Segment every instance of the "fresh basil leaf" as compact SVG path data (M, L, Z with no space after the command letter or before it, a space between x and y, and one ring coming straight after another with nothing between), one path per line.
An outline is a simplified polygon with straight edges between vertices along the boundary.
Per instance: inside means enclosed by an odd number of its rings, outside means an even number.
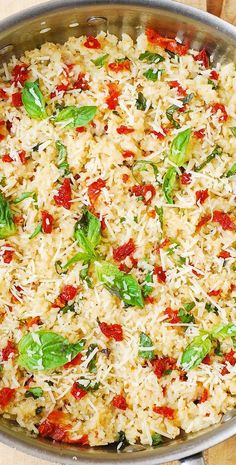
M174 204L174 203L172 196L173 190L176 182L176 178L177 174L176 170L174 167L170 167L165 174L163 180L163 190L166 200L168 204Z
M181 127L179 123L174 119L174 114L179 108L179 107L175 105L171 105L171 106L167 108L166 113L167 118L176 129L179 129Z
M96 373L97 369L96 367L97 363L97 353L95 353L93 357L90 361L88 365L89 372L94 373ZM86 355L87 359L93 351L97 348L98 348L98 345L96 344L90 344L87 351Z
M27 398L31 397L35 399L37 399L43 396L43 391L41 387L31 387L33 388L29 388L25 393L25 397Z
M147 100L142 93L143 92L138 92L138 98L136 100L136 107L138 110L145 111L147 106Z
M161 224L161 228L163 229L164 221L164 212L163 207L159 207L155 206L155 210L159 218L160 224Z
M149 80L155 82L160 79L161 76L164 71L164 69L159 69L155 70L151 68L150 68L145 72L143 73L143 77L144 76Z
M81 248L83 248L86 253L91 257L91 260L96 259L97 255L95 251L96 246L98 245L101 239L101 224L98 218L87 210L85 210L82 215L81 219L75 224L74 233L75 238L78 242Z
M13 220L13 215L8 202L6 200L2 193L0 191L0 239L4 239L13 235L16 233L16 227Z
M230 129L234 137L235 136L236 138L236 127L231 127Z
M82 268L79 274L79 275L81 279L82 280L86 282L89 288L92 288L93 286L92 281L88 273L89 269L89 265L87 265L83 268Z
M107 63L109 56L109 54L104 54L106 55L101 56L96 59L90 61L96 66L96 67L101 68Z
M216 338L220 338L224 339L230 337L236 337L236 324L230 323L225 325L220 325L214 326L212 331L211 332L212 337L218 339Z
M42 221L40 221L33 232L29 237L29 239L33 239L34 238L41 232L42 232Z
M230 177L236 174L236 163L234 164L233 164L231 168L230 168L226 174L226 177Z
M184 370L187 371L194 368L198 366L205 357L211 350L212 346L211 338L208 333L204 333L195 337L185 350L182 355L181 361L181 365Z
M95 268L98 280L101 281L110 292L118 296L128 306L137 306L143 309L144 304L140 286L137 281L132 275L121 272L117 267L109 263L102 261L104 262L95 262Z
M208 313L212 312L216 314L218 314L218 308L214 306L210 303L206 303L205 305L205 309L209 312Z
M63 314L65 314L69 312L76 312L75 307L76 303L74 301L74 303L70 305L68 304L61 308L60 309L59 311Z
M36 196L35 192L25 192L23 193L18 197L14 199L13 203L16 204L17 204L28 198L32 197L35 201L35 196Z
M139 60L144 61L151 64L153 63L157 64L164 61L165 60L164 57L156 53L148 52L150 51L145 51L144 53L140 54L139 59Z
M36 80L35 82L25 81L22 93L22 101L25 109L29 116L33 118L33 119L42 120L48 117L45 107L45 100L39 86L38 82Z
M88 392L93 392L99 389L100 385L100 382L96 382L95 384L92 380L89 380L85 378L81 378L75 383L77 384L79 388L83 389Z
M178 312L178 317L180 318L181 322L182 322L187 324L188 323L194 322L194 318L193 315L189 314L184 308L180 308Z
M190 138L191 132L191 128L189 128L177 134L172 143L170 153L168 159L180 167L186 162L186 154Z
M158 433L153 433L151 437L152 439L152 446L155 447L160 445L163 441L163 437Z
M152 168L155 178L155 180L157 180L157 176L159 171L155 163L151 161L145 160L138 160L134 162L132 168L132 173L133 177L137 183L141 183L139 179L136 176L136 171L147 171L147 167L149 166Z
M183 304L183 308L188 312L192 310L195 306L195 302L191 302Z
M152 272L148 272L146 275L143 287L142 288L143 296L146 297L150 295L153 292L154 288L154 287L149 285L152 283L153 283L153 274Z
M208 84L211 85L213 90L216 90L218 86L217 87L216 81L215 83L212 79L208 79Z
M194 171L197 172L201 171L206 165L218 156L220 156L222 153L222 149L218 146L216 146L213 151L212 151L210 155L208 155L205 161L204 161L199 165L194 167Z
M57 140L56 143L56 148L58 155L58 168L63 170L64 171L64 175L68 175L70 171L67 157L68 155L66 146L59 140Z
M83 126L85 126L93 119L95 115L97 110L97 106L83 106L79 107L73 106L69 106L64 108L57 114L55 118L54 117L55 122L67 122L67 123L66 127L75 128Z
M82 252L78 252L78 253L68 260L66 264L62 266L61 263L59 265L56 261L59 273L57 274L62 274L66 272L70 267L76 263L81 261L82 262L85 264L89 262L91 259L91 255L87 253Z
M150 337L146 334L142 332L140 333L139 342L139 349L138 353L139 357L143 358L147 360L151 360L155 357L153 348L150 350L151 347L153 347L153 343Z
M86 341L82 338L77 344L70 344L68 340L54 332L44 330L40 330L35 332L30 332L23 336L18 344L18 349L19 355L18 362L20 366L30 371L37 371L53 369L62 366L66 363L71 361L77 354L83 350Z

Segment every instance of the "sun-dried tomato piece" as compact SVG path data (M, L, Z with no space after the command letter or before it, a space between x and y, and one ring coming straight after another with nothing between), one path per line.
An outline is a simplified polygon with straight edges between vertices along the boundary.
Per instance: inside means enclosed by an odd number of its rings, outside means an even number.
M205 136L205 129L203 128L199 129L201 130L195 131L194 132L194 136L196 139L203 140Z
M178 81L171 81L169 82L168 83L169 86L172 90L172 88L176 89L179 96L185 97L187 94L187 93L186 89L183 88Z
M155 266L154 269L153 274L157 276L157 279L159 283L165 283L166 281L166 271L163 270L162 266Z
M143 201L145 205L149 205L156 194L156 190L154 186L150 184L146 184L140 185L141 184L133 186L132 185L131 192L131 193L135 195L137 197L143 197Z
M23 105L22 98L22 94L21 92L17 92L12 94L12 105L17 108L22 106Z
M85 91L89 89L90 87L88 80L85 77L85 73L80 72L78 75L77 79L74 83L73 85L73 89L79 89L83 91Z
M82 127L75 128L75 129L77 133L81 133L86 132L86 127L84 126L80 126Z
M64 208L69 210L71 207L72 192L71 189L70 180L69 178L65 178L62 185L61 186L58 191L57 195L54 195L54 200L57 205L60 206L64 207Z
M24 224L24 219L23 215L14 215L13 218L13 220L16 225L20 225Z
M86 396L88 393L87 391L78 386L78 385L75 381L72 387L70 392L76 400L79 400Z
M224 259L230 258L231 256L231 254L227 251L222 250L219 255L218 257Z
M12 340L8 340L7 344L2 350L2 359L3 361L7 361L10 357L10 356L14 356L17 352L16 346L14 342Z
M112 402L112 406L121 410L126 410L128 407L126 400L123 395L117 395L113 398Z
M203 204L205 201L209 196L208 189L204 189L206 190L200 190L195 192L196 200L196 205Z
M152 296L147 296L144 298L145 304L154 304L156 301L156 299Z
M195 62L196 61L197 61L201 63L204 68L208 68L209 66L209 58L205 48L203 48L197 55L193 57Z
M121 127L116 128L116 130L118 134L122 134L126 135L131 133L135 131L134 130L133 128L130 128L124 125L119 126Z
M64 73L67 79L68 78L69 78L72 71L75 65L73 64L65 64L64 67Z
M129 181L130 177L129 175L125 173L126 174L122 174L122 179L124 183L127 183Z
M5 387L0 390L0 408L4 409L13 399L15 394L16 389L12 389L7 387Z
M203 215L205 216L201 217L196 227L196 231L199 232L201 228L209 222L211 218L211 215Z
M215 289L217 290L213 290L207 293L209 295L207 296L213 297L211 296L216 296L220 295L220 294L222 291L222 289Z
M67 362L64 366L65 369L80 365L82 362L82 354L80 353L75 357L74 358L74 359L69 362Z
M8 96L6 92L2 89L0 87L0 99L5 100L9 97Z
M108 68L112 71L116 73L120 72L121 71L130 71L130 61L127 59L121 62L113 62L109 64L108 63Z
M154 130L148 130L148 133L151 134L155 135L158 139L163 140L165 138L169 131L168 128L166 128L162 126L161 127L163 132L159 132Z
M67 429L65 426L55 424L46 419L40 424L38 428L39 434L43 437L47 437L59 442L64 440L63 439L65 438Z
M15 85L18 83L19 83L23 86L25 81L29 78L29 72L28 67L30 66L25 63L21 63L21 64L15 66L12 71L12 81Z
M175 53L181 56L186 55L189 49L189 45L188 43L184 44L181 44L177 43L175 39L168 38L164 37L159 34L154 30L150 28L147 28L145 32L147 37L148 42Z
M101 193L102 189L106 187L106 181L100 178L99 179L88 186L88 195L91 205L93 206Z
M209 354L207 355L206 355L202 361L202 363L206 364L207 365L211 365L211 358Z
M236 365L236 351L232 350L226 354L224 358L225 362L229 362L232 366Z
M199 403L203 403L207 401L209 397L209 393L208 389L205 388L199 399Z
M218 223L222 226L223 230L229 230L233 231L236 229L236 225L235 224L229 215L219 210L215 210L213 213L213 222L217 222Z
M216 112L221 112L221 114L218 119L220 123L221 122L225 122L228 118L228 114L226 110L225 105L220 103L214 103L210 105L212 115L218 113Z
M76 297L78 290L77 288L71 285L65 285L60 294L59 297L62 301L67 302L74 299Z
M108 85L109 95L106 99L106 104L107 104L109 109L114 110L115 110L118 104L118 97L119 97L121 93L119 89L119 86L115 83L109 83Z
M154 406L153 409L154 412L157 413L162 416L168 419L173 420L175 416L175 410L169 407L161 406L163 407Z
M130 239L129 241L122 245L114 249L113 250L113 256L114 260L118 261L122 261L123 260L130 255L136 250L136 247L134 242L133 239Z
M25 165L27 163L26 152L23 150L22 150L18 152L18 155L22 164Z
M122 341L123 339L123 333L122 326L119 324L108 324L104 322L99 322L99 325L100 329L105 336L109 339L114 339L117 341Z
M28 328L30 328L35 325L39 325L43 323L42 322L39 316L35 316L37 317L28 318L26 322L27 329Z
M54 220L52 215L46 211L45 210L41 212L42 220L42 229L44 233L49 234L52 232L53 224L53 220Z
M153 360L151 362L153 370L158 379L162 378L161 377L169 372L169 370L173 370L176 369L176 364L177 362L175 358L164 356L165 357L160 357Z
M192 178L192 177L191 173L184 172L180 177L180 181L182 185L187 185L191 184Z
M84 45L86 48L93 49L100 49L101 47L101 46L100 42L96 38L92 36L88 36L85 42L84 41Z
M2 257L3 257L3 261L5 264L9 264L13 260L14 252L15 252L11 245L7 243L2 247L6 248L4 247L9 248L11 248L11 250L4 250Z
M219 73L215 70L211 70L209 77L210 79L214 80L218 80L219 76Z
M5 163L12 163L14 161L12 157L8 154L6 154L2 156L2 161Z
M68 90L69 84L70 83L62 83L60 84L55 87L55 91L54 91L50 93L50 97L51 99L55 97L61 92L63 92L63 94Z
M168 319L167 317L168 322L172 323L173 324L179 323L181 321L178 315L179 311L178 310L174 310L170 307L167 307L164 312L164 315L167 315Z

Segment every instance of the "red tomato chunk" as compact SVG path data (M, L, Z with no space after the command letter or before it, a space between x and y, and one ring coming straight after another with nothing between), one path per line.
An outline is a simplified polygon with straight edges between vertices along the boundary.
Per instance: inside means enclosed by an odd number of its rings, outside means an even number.
M147 28L145 32L149 43L156 45L164 49L168 50L181 56L186 55L189 49L189 45L188 43L184 44L181 44L177 43L175 39L168 38L164 37L159 34L154 30L150 28Z
M156 190L154 186L150 184L145 184L141 185L136 185L131 188L131 193L133 194L137 197L143 197L143 201L145 205L149 205L156 194Z
M112 406L121 410L126 410L128 407L126 400L123 395L117 395L113 398L112 402Z
M194 58L194 60L200 62L204 68L208 68L209 66L209 58L205 48L203 48Z
M0 408L4 409L13 399L15 394L16 389L7 388L9 387L5 387L0 390Z
M206 190L202 190L196 191L195 196L196 194L196 205L203 204L205 201L209 196L208 189L204 189Z
M64 208L69 210L71 207L72 192L71 191L70 179L69 178L65 178L62 185L61 186L58 191L57 195L54 195L54 200L57 205L60 206L64 207Z
M131 133L134 132L134 129L132 128L127 127L127 126L122 125L116 129L117 133L120 134L124 134L126 135Z
M88 186L88 195L91 205L94 205L99 196L100 196L102 189L106 187L106 181L102 180L104 179L99 178L99 179Z
M157 413L162 416L170 420L173 420L175 416L175 410L169 407L162 407L154 406L153 409L154 412Z
M125 60L121 62L114 62L109 64L108 67L110 70L116 73L117 73L121 71L129 71L130 69L130 62L129 60Z
M128 242L120 246L115 249L113 249L113 256L114 260L118 261L122 261L123 260L134 252L136 248L133 239L130 239Z
M123 339L123 333L122 326L119 324L108 324L104 322L99 322L99 326L103 334L109 339L113 339L117 341L122 341Z
M167 307L164 312L164 315L167 315L168 318L167 319L170 323L175 324L180 322L180 319L178 315L178 310L175 310L171 309L173 308Z
M176 362L177 362L175 358L167 357L169 356L165 356L152 360L151 362L153 370L158 379L159 379L164 375L170 370L172 370L176 369Z
M157 279L159 283L165 283L166 281L166 270L165 272L161 266L155 266L153 274L157 276Z
M192 178L191 174L186 172L184 172L180 177L180 181L182 185L187 185L191 184Z
M92 36L88 36L85 42L84 41L84 45L86 48L95 49L99 49L101 48L101 44L100 43L96 38Z
M19 64L21 65L17 65L13 68L12 73L12 81L15 85L19 83L20 84L23 86L25 81L29 78L29 74L28 65L24 63Z
M52 232L53 224L53 216L46 211L42 211L41 213L42 219L42 229L44 233L49 234Z
M67 302L74 299L76 297L78 290L74 286L70 285L65 285L63 289L59 296L60 300Z
M75 382L72 387L71 389L71 393L76 400L79 400L86 396L88 393L87 391L78 386L79 385Z
M3 361L7 361L10 357L15 355L17 351L16 346L14 342L10 340L8 340L7 344L2 350L2 359Z
M217 222L222 226L223 230L229 230L233 231L236 229L236 225L235 224L229 215L219 210L215 210L213 213L213 221L216 222Z

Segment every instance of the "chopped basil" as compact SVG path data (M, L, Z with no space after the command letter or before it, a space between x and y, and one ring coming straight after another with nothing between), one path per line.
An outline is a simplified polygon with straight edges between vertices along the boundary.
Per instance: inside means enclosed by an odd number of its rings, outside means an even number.
M187 95L181 100L183 104L184 105L185 105L190 102L193 98L194 97L194 93L191 93Z
M104 54L106 55L101 56L96 59L90 61L96 66L96 67L101 68L107 63L109 56L109 54Z
M76 303L74 303L70 305L68 304L61 308L60 307L60 312L64 314L68 313L69 312L76 312L76 308L75 310Z
M22 100L24 107L29 116L32 117L33 119L42 120L48 117L45 107L45 101L42 93L39 87L39 85L37 81L34 82L26 81L23 88L22 95Z
M159 207L155 206L155 210L159 218L160 224L162 229L163 229L164 221L164 212L163 207Z
M16 227L13 220L13 215L8 202L6 200L2 193L0 191L0 239L4 239L13 235L16 233Z
M208 79L208 84L211 85L213 90L216 90L218 86L217 86L216 82L211 79Z
M195 306L195 302L191 302L183 304L183 308L188 312L192 310Z
M186 323L186 324L189 323L194 322L194 318L193 315L189 314L184 308L180 308L178 312L178 317L180 318L181 322Z
M74 344L70 344L67 339L56 333L51 331L40 330L35 332L29 332L23 336L18 344L18 350L19 352L18 365L30 371L36 371L54 369L61 366L72 360L77 354L83 350L86 341L83 339Z
M153 283L153 274L152 272L148 272L146 275L143 287L142 288L143 296L146 297L150 295L153 291L154 287L149 285L152 283Z
M67 149L65 145L59 140L57 140L56 143L56 148L58 155L58 168L63 170L64 171L64 175L68 175L70 171L69 168L69 166L67 158Z
M218 314L218 308L214 306L210 303L206 303L205 306L205 308L209 314L211 312Z
M29 239L33 239L34 238L41 232L42 232L42 221L40 221L33 232L29 237Z
M143 94L141 93L143 92L138 92L138 98L136 100L136 107L138 110L145 111L147 106L147 101Z
M195 337L185 350L182 355L181 361L181 365L184 370L187 371L194 368L198 366L205 357L211 350L212 344L211 340L210 335L204 332L200 335Z
M233 164L231 168L230 168L226 174L226 177L230 177L236 174L236 163L234 164Z
M96 367L97 363L97 353L95 353L93 357L90 361L88 365L89 372L94 373L96 373L97 369ZM98 348L98 345L96 344L90 344L86 353L86 357L88 358L93 351L97 348Z
M220 356L224 355L223 354L221 350L221 345L218 339L216 342L216 346L214 350L215 355Z
M43 391L41 387L31 387L33 388L29 388L25 393L25 397L27 398L31 397L35 399L37 399L43 396Z
M179 107L175 105L171 105L171 106L167 108L166 113L167 118L172 124L175 128L179 129L181 127L179 123L174 119L174 114L179 108Z
M144 61L148 63L153 64L153 63L157 64L164 61L166 59L160 55L156 53L148 52L150 51L145 51L144 53L140 54L139 59L139 60Z
M212 151L210 155L208 155L205 161L204 161L199 165L194 167L194 171L197 172L201 171L206 165L218 156L220 156L222 153L222 149L218 146L216 146L213 151Z
M143 73L143 77L144 76L149 80L155 82L160 79L161 76L164 71L164 69L157 69L155 70L151 68L150 68L145 72Z
M69 107L65 107L61 110L59 112L54 118L55 123L56 122L67 122L67 123L66 127L71 128L75 128L83 126L85 126L93 119L95 115L97 110L97 106L83 106L79 107L73 106L67 106Z
M89 288L92 288L93 286L92 281L88 273L89 269L89 266L87 265L85 266L83 266L85 267L81 269L79 275L81 279L82 280L86 282Z
M91 380L89 380L85 378L81 378L75 383L79 386L78 387L88 392L93 392L99 389L100 385L100 382L95 382L95 383Z
M171 147L170 153L168 159L180 167L186 162L186 154L190 138L191 132L191 128L186 129L186 130L179 132L172 142Z
M139 342L139 349L138 353L139 357L143 358L147 360L151 360L155 357L154 352L154 350L150 348L154 346L153 345L151 338L146 334L142 332L140 333Z
M138 179L136 175L136 171L141 171L139 172L146 171L147 171L147 167L149 166L152 168L155 178L157 181L158 169L155 163L151 161L145 160L138 160L134 162L132 168L132 173L134 180L140 184L140 180Z
M152 446L155 447L159 445L163 442L163 440L162 436L158 433L154 433L151 435L152 441Z
M163 180L163 190L166 200L168 204L174 204L174 203L172 196L173 190L176 182L176 178L177 174L176 170L174 167L170 167L165 174Z
M13 203L16 204L17 204L28 198L32 197L37 204L37 200L36 193L34 192L25 192L23 193L18 197L14 199Z
M113 294L117 295L128 306L136 306L142 308L144 307L144 304L141 289L135 277L129 274L124 273L120 271L117 267L111 264L104 261L99 262L95 262L95 268L98 280L102 282L107 289Z
M235 136L236 138L236 127L231 127L230 129L234 137Z

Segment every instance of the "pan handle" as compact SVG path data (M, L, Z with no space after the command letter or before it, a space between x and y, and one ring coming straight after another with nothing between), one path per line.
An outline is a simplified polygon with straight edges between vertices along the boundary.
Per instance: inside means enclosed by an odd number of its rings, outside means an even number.
M180 459L180 464L183 465L205 465L205 462L202 453L199 453L182 459Z

